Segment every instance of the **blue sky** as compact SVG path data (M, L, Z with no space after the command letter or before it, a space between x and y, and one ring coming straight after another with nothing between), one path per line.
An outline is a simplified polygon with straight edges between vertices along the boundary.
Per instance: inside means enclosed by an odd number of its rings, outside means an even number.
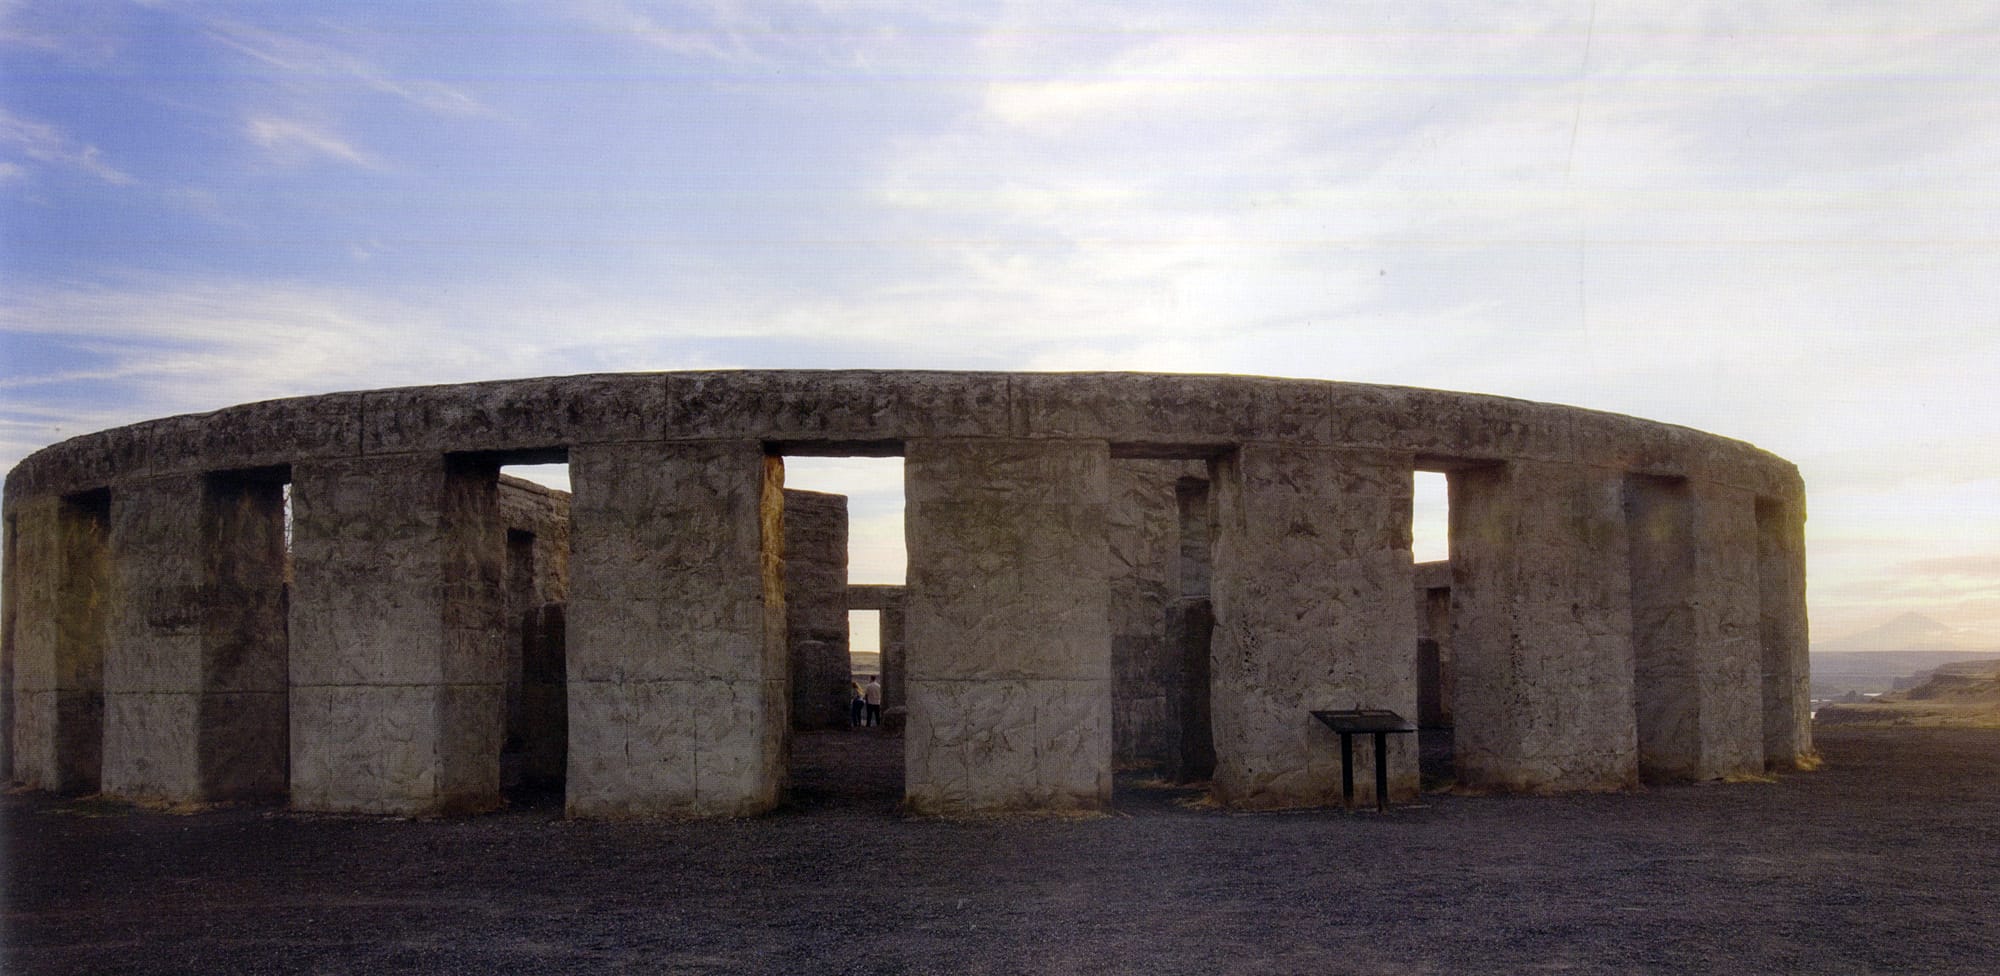
M801 2L0 3L0 466L61 438L140 419L289 394L587 371L741 367L1211 370L1430 386L1570 403L1685 424L1752 441L1800 463L1811 495L1810 578L1815 637L1837 636L1916 610L2000 647L2000 21L1991 3L1261 3L1143 4ZM859 492L856 533L894 533L879 470L828 474Z

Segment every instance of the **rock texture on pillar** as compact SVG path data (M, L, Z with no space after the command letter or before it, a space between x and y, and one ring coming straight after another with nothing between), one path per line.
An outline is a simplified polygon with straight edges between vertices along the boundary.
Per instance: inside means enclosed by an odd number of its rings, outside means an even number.
M773 807L781 794L789 716L782 573L782 464L754 441L670 443L648 442L574 447L569 455L574 488L568 642L570 740L566 806L574 816L605 817L750 815Z
M1713 779L1762 772L1762 745L1754 500L1749 494L1680 479L1634 476L1627 483L1635 673L1634 684L1640 775L1652 781Z
M496 468L437 455L407 455L299 465L294 469L293 544L296 577L291 610L291 801L297 809L429 816L489 808L499 804L499 766L504 720L505 634L502 593L505 544L494 513Z
M1477 789L1537 791L1617 789L1637 783L1637 761L1628 552L1622 475L1615 471L1579 465L1520 461L1451 471L1450 489L1453 649L1457 676L1454 742L1460 784Z
M1765 761L1771 767L1787 768L1810 763L1814 755L1811 741L1809 659L1805 587L1804 500L1794 497L1785 501L1758 499L1756 511L1760 601L1759 635L1762 661L1762 723Z
M14 745L16 778L25 786L59 792L90 792L99 788L103 721L102 666L109 625L108 496L94 495L83 498L42 500L19 508L16 561L9 574L19 572L15 677Z
M784 579L788 645L791 649L792 727L799 730L844 728L848 725L853 676L850 668L847 607L848 521L846 496L786 489L784 496Z
M192 802L279 795L285 790L288 734L282 476L219 475L160 478L123 487L113 496L110 540L115 573L111 596L111 636L105 663L106 713L103 789L110 794L137 799Z
M1386 452L1282 448L1247 444L1235 456L1218 463L1211 699L1216 765L1211 792L1221 803L1240 808L1283 808L1341 802L1339 738L1309 714L1314 709L1387 708L1412 718L1417 710L1416 623L1411 599L1412 468L1410 456ZM1389 751L1391 796L1410 797L1418 788L1417 754L1410 736L1395 736ZM1356 797L1373 796L1373 753L1356 749Z
M1110 640L1106 529L1108 450L1103 441L911 440L905 462L909 559L907 648L909 723L906 746L906 803L920 813L1100 808L1109 802L1111 789Z

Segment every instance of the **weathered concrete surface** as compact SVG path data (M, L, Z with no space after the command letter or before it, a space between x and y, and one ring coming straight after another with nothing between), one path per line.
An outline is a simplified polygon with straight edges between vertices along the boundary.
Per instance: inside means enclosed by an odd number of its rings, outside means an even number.
M161 587L210 586L234 569L190 563L164 540L185 529L185 493L159 489L216 477L297 477L302 490L338 485L351 497L305 533L292 625L290 719L294 788L307 806L404 811L489 803L498 740L525 731L532 655L560 648L562 598L541 591L560 543L493 513L491 464L686 452L921 455L929 444L1045 460L1081 445L1115 459L1226 459L1254 449L1387 456L1473 484L1472 519L1456 519L1454 590L1453 635L1439 642L1439 683L1462 676L1458 715L1462 782L1517 789L1599 788L1629 780L1637 767L1639 713L1680 708L1634 692L1633 569L1619 489L1628 476L1686 480L1694 493L1685 605L1698 608L1685 708L1648 728L1685 724L1709 769L1740 769L1754 751L1741 724L1757 725L1766 763L1782 766L1808 757L1802 487L1795 466L1739 441L1631 418L1491 396L1258 377L774 371L556 377L270 401L102 431L39 450L9 473L1 693L7 700L4 767L20 781L52 788L94 788L105 768L115 789L166 796L211 789L185 744L273 738L202 730L258 710L143 654L114 664L115 721L108 721L99 661L112 638L183 665L230 634L269 634L267 624L215 617L217 602ZM674 561L707 545L625 514L629 526L600 532L589 630L621 668L564 700L599 700L596 786L572 808L614 813L737 812L774 793L783 734L767 721L791 710L783 667L756 676L644 677L649 657L686 658L749 636L783 662L783 625L741 625L726 601L680 600L713 565ZM1148 553L1133 602L1106 603L1104 688L1024 670L1023 687L968 704L1012 712L977 748L970 719L938 732L996 781L1049 735L1012 729L1021 714L1073 715L1081 742L1117 726L1154 753L1177 718L1163 704L1172 648L1181 652L1180 751L1186 776L1212 739L1201 713L1209 656L1196 646L1214 614L1191 585L1162 589L1151 535L1086 551L1046 542L1081 525L983 530L1004 545L1035 539L1062 594L1097 601L1109 552ZM1016 587L999 616L959 620L974 648L1070 640L1077 632L1040 592ZM967 603L944 579L981 533L949 525L924 595L912 580L911 654L936 647L940 608ZM676 499L688 468L670 464L621 472L632 483L602 490L599 513L738 510ZM978 803L1073 805L1096 760L1042 782L1056 758L1036 757L1020 789L981 784ZM1013 522L1041 501L1022 483L982 495L975 464L953 490ZM108 543L114 504L134 554L160 581L114 581ZM667 758L672 721L718 739L704 764ZM890 709L904 696L895 615L884 610L884 685ZM776 538L777 508L758 488L759 545ZM777 544L766 546L759 571L732 578L776 586ZM1291 633L1276 615L1230 641ZM1156 604L1167 610L1158 644L1138 622ZM1190 530L1183 497L1181 548L1207 548ZM1760 686L1751 721L1739 682ZM1281 483L1274 498L1328 492ZM666 768L691 777L685 790L664 786ZM1097 533L1117 510L1106 487ZM781 612L782 594L764 594L763 613ZM969 775L946 770L930 781L964 783ZM275 688L243 689L272 706ZM733 521L721 539L751 538ZM198 628L175 617L201 608Z
M906 800L919 813L959 813L1019 809L1095 809L1110 801L1112 752L1110 647L1106 528L1108 450L1103 442L919 440L908 443L905 464L909 562Z
M753 441L589 445L572 449L572 593L568 611L569 762L566 808L575 816L748 815L771 808L780 797L789 720L782 579L782 464Z
M106 706L102 790L125 798L193 802L281 795L286 787L288 725L282 481L276 476L215 475L206 477L170 476L124 486L112 495L110 543L114 571L109 603L111 634L104 667Z
M1216 766L1211 789L1217 800L1238 808L1280 808L1340 802L1340 739L1309 714L1316 709L1387 708L1409 717L1416 713L1416 621L1410 601L1412 565L1410 551L1412 489L1410 458L1386 452L1248 446L1217 464L1212 704ZM1418 787L1417 754L1410 736L1396 736L1389 751L1391 797L1413 796ZM1357 798L1373 794L1373 757L1356 752Z
M296 466L292 498L295 583L291 608L291 801L303 810L426 815L491 808L499 803L499 765L504 721L503 537L494 514L497 468L431 455L408 455Z
M52 498L19 505L14 512L17 528L16 563L7 571L10 578L18 574L15 656L14 767L16 779L26 787L66 793L95 791L100 781L103 716L103 655L108 636L107 602L110 580L108 500L100 497L73 499Z
M1763 770L1754 496L1685 480L1633 475L1627 485L1639 772L1649 780L1693 780L1757 774Z
M1758 500L1756 512L1759 579L1762 682L1762 721L1765 761L1771 767L1790 768L1814 756L1811 736L1808 622L1805 600L1804 504L1801 495L1781 500Z
M11 514L0 521L0 567L0 784L11 783L15 780L14 762L15 678L16 647L18 624L18 575L16 571L19 545L17 520Z
M1456 669L1455 744L1459 783L1477 789L1532 791L1616 789L1637 783L1637 755L1628 551L1622 475L1614 471L1577 465L1522 461L1452 471L1450 489L1453 645Z
M847 498L838 494L785 490L784 582L790 669L792 728L799 730L844 728L848 725L852 675L849 665L848 604L848 531Z

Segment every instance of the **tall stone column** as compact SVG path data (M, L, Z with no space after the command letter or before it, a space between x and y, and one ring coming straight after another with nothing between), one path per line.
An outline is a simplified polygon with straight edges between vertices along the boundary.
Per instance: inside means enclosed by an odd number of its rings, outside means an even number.
M1211 787L1217 800L1238 808L1279 808L1340 802L1340 738L1309 714L1314 709L1387 708L1414 720L1417 706L1416 621L1411 597L1412 462L1408 455L1375 451L1308 449L1248 445L1218 464L1210 703L1216 764ZM1420 782L1414 735L1391 736L1389 785L1392 796L1413 796ZM1364 738L1355 747L1357 797L1373 795L1373 754Z
M885 710L907 706L907 681L906 646L907 613L901 600L879 609L879 662L880 680L883 687L883 706Z
M17 554L19 546L18 520L10 513L4 520L4 536L0 536L0 785L11 784L15 779L14 727L17 708L15 700L15 675L17 631L20 622L17 592L19 585Z
M108 550L108 508L100 496L86 498L34 500L21 505L15 516L13 560L7 569L17 604L14 631L14 777L25 786L58 792L89 792L99 788L103 721L103 657L108 631L108 590L111 583Z
M1453 651L1457 671L1454 744L1460 784L1476 788L1530 791L1610 789L1633 785L1637 777L1629 566L1621 472L1561 463L1517 461L1450 472Z
M115 571L111 597L112 635L105 663L106 716L103 790L119 796L189 802L279 794L285 790L287 741L282 480L199 475L162 478L120 488L112 500L110 541Z
M499 760L504 724L503 534L494 513L496 468L439 455L401 455L299 464L293 470L294 591L290 613L291 802L298 809L414 815L472 811L499 804Z
M1640 774L1649 780L1708 779L1761 772L1763 764L1754 497L1750 493L1682 479L1634 476L1627 483L1635 670L1634 687Z
M782 462L751 441L587 445L571 448L572 544L567 653L570 727L567 809L573 816L746 815L770 809L780 798L785 768L789 704L782 569Z
M1765 763L1776 768L1788 768L1811 761L1812 755L1804 532L1805 514L1803 498L1796 496L1783 500L1758 500L1756 511L1759 573L1763 732Z
M796 730L847 728L852 697L847 605L848 575L848 519L846 495L789 490L784 492L784 580L790 666L792 724Z
M921 813L946 813L1031 809L1092 809L1110 802L1112 745L1109 595L1106 559L1107 446L1102 441L910 440L905 458L908 553L906 662L909 723L905 747L907 803Z

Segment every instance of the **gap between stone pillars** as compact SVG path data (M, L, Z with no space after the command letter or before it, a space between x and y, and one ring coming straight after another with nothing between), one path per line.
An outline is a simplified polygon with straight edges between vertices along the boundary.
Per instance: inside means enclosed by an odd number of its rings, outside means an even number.
M926 439L907 442L905 458L907 535L909 551L904 658L909 715L906 743L906 803L914 812L943 814L1020 810L1100 809L1110 802L1112 785L1110 633L1106 525L1108 446L1100 441Z
M1458 783L1477 789L1550 791L1624 788L1637 783L1637 738L1634 701L1631 590L1622 472L1571 464L1515 461L1452 471L1450 477L1453 652L1457 672L1454 741Z
M578 817L741 816L769 810L781 797L786 759L790 698L782 569L782 462L753 441L627 443L571 447L572 543L567 630L569 721L567 811Z
M298 809L429 816L486 809L499 805L499 758L504 722L503 530L495 516L495 465L434 454L315 462L294 467L293 504L294 591L290 612L291 803Z
M1388 708L1414 720L1417 704L1417 626L1412 599L1412 458L1395 452L1246 445L1215 467L1216 509L1210 704L1216 762L1211 788L1217 801L1239 808L1279 808L1340 803L1340 738L1309 714L1314 709ZM1409 798L1420 788L1415 736L1393 736L1389 754L1391 798ZM1355 750L1357 798L1375 799L1372 749Z

